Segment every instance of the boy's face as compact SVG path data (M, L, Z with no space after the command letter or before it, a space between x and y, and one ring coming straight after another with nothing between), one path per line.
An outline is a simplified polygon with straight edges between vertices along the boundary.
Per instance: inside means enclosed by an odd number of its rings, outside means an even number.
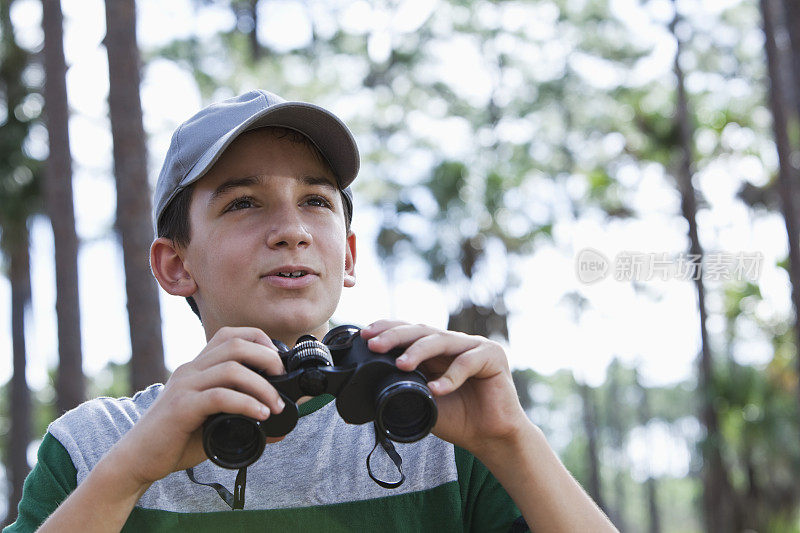
M191 231L190 242L181 252L184 268L197 287L193 295L199 307L208 339L222 326L250 326L262 328L270 336L291 346L300 335L309 333L319 338L327 331L327 321L336 309L343 286L354 285L355 236L346 234L342 198L331 170L307 145L279 137L274 130L260 129L245 133L235 140L207 174L195 184L190 206L189 220Z

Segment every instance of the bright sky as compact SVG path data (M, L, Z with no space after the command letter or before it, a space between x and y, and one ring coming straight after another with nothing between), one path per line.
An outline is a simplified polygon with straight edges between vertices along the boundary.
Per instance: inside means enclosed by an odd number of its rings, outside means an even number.
M511 315L508 355L513 367L530 368L548 374L567 367L594 386L603 381L607 365L616 355L628 363L637 363L648 384L672 383L692 376L700 339L693 284L675 279L642 281L646 294L635 291L632 283L608 278L587 286L575 275L578 251L591 247L612 260L620 251L676 254L687 249L685 224L677 217L680 202L673 186L657 167L620 169L620 178L636 185L631 202L643 215L632 221L606 223L590 214L578 219L563 216L554 229L554 242L541 245L532 256L511 264L522 283L508 298ZM109 361L124 362L130 357L121 251L108 233L114 219L115 201L111 161L111 140L106 113L108 82L105 50L100 44L105 32L103 6L101 0L63 0L69 100L73 110L70 135L75 163L74 187L77 224L82 243L80 254L80 298L85 372L94 374ZM768 175L759 158L743 155L721 159L701 171L696 180L711 207L700 216L702 240L712 250L731 253L760 251L764 258L759 281L766 303L756 310L759 318L767 320L788 316L790 309L787 275L773 265L786 255L785 231L779 215L753 217L733 196L744 179L762 183ZM365 325L385 316L446 327L449 301L436 284L416 276L401 278L390 288L373 244L381 214L360 203L357 195L354 228L359 238L356 288L345 290L335 321ZM154 60L143 73L142 97L149 140L151 177L154 181L174 127L202 107L201 97L190 75L167 61ZM37 389L46 382L46 369L56 365L55 285L52 234L46 221L38 218L32 226L33 305L27 317L28 380ZM139 42L146 49L192 33L208 35L234 24L229 11L210 7L195 19L188 0L173 1L139 0ZM369 54L377 60L385 57L396 35L414 30L435 7L435 2L408 0L392 15L372 8L368 2L351 2L342 21L352 31L369 32ZM651 21L671 17L670 1L651 1L648 15L632 0L614 0L615 12L624 13L632 32L653 46L653 53L629 75L636 80L657 77L670 68L674 46ZM205 344L201 326L182 299L161 295L167 368L172 369L195 356ZM454 41L439 49L438 75L448 81L460 80L465 95L479 103L488 92L486 72L470 43ZM311 25L302 2L283 0L262 3L265 26L259 34L272 45L297 46L309 38ZM41 43L39 0L16 0L12 14L20 42L32 49ZM455 154L464 149L458 139L470 134L459 117L436 124L419 115L419 128L435 128L444 153ZM10 316L10 289L6 278L0 278L0 353L11 353ZM755 334L733 352L740 362L765 363L771 358L770 344ZM688 467L688 450L672 448L657 454L664 459L663 472ZM646 456L646 449L667 429L656 427L648 435L636 435L631 444L631 454ZM614 81L617 74L589 58L576 58L575 70L603 73L598 79ZM585 310L578 320L564 296L576 292L588 301ZM747 142L747 133L733 128L725 134L732 147ZM33 135L32 151L46 153L46 133L40 129ZM547 9L527 31L547 35ZM10 356L0 359L0 382L8 379L11 372ZM524 134L529 125L509 123L506 135ZM711 334L720 333L724 325L717 315L708 321ZM702 2L703 9L715 11L732 2ZM708 303L712 311L720 310L719 298L712 293ZM773 148L766 146L766 159L774 166ZM619 150L618 142L610 137L607 150ZM335 109L347 120L347 106ZM513 12L504 23L514 24ZM521 200L535 205L532 197Z

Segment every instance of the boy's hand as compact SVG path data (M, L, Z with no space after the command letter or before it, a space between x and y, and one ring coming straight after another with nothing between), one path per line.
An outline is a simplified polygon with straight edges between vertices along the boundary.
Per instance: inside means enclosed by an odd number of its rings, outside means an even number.
M398 368L405 371L412 371L418 367L429 379L428 385L437 400L439 415L432 432L443 439L467 449L475 455L499 443L515 440L522 428L531 425L519 402L505 353L500 345L483 337L436 329L425 325L413 325L402 322L381 320L363 329L360 335L368 341L368 346L373 352L384 353L396 347L405 347L405 353L395 361Z
M468 450L486 465L513 499L532 531L618 531L572 477L549 446L542 432L526 416L519 402L504 351L498 344L485 338L393 321L379 321L361 331L371 350L382 353L397 347L405 347L405 352L395 363L400 370L411 371L418 367L432 380L427 383L438 402L439 414L432 432L439 437Z
M285 372L283 364L272 341L261 329L247 327L227 327L219 330L194 360L177 368L154 403L144 415L110 452L118 468L126 468L131 480L143 486L147 486L173 472L195 466L207 458L202 445L202 424L209 416L219 412L239 414L263 420L273 413L280 413L284 406L277 392L269 382L250 368L263 369L268 375L278 375ZM268 439L274 443L282 438Z

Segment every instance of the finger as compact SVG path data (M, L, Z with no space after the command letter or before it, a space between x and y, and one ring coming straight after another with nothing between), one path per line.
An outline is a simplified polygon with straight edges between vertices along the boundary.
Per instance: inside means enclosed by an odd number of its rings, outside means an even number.
M193 362L196 369L202 371L225 361L233 360L269 375L279 375L285 373L285 368L276 350L238 337L233 337L204 353Z
M364 339L368 340L378 335L391 328L403 325L409 325L405 322L396 320L379 320L367 326L361 330L361 335Z
M231 389L248 394L269 407L272 413L280 413L284 407L284 403L276 389L265 379L255 372L234 361L225 361L206 370L197 375L195 386L198 391L222 387Z
M212 349L232 339L237 338L278 350L268 335L262 329L251 327L234 327L226 326L219 329L208 343L207 347Z
M421 362L440 356L457 356L480 345L479 338L456 332L442 331L435 331L430 334L419 338L407 347L404 352L396 361L398 368L408 371L415 369Z
M244 415L259 420L266 420L270 415L270 410L268 406L260 402L254 397L244 393L227 388L220 387L199 391L195 396L194 404L200 409L205 417L221 412Z
M493 370L490 356L482 346L465 352L455 358L442 376L428 383L428 386L434 394L438 396L447 394L456 390L468 379L473 377L478 378L489 378L501 371L498 369Z
M376 336L368 340L368 347L372 350L379 353L383 353L396 347L409 345L421 337L435 333L439 331L429 326L419 324L413 325L405 323L399 323L382 331Z

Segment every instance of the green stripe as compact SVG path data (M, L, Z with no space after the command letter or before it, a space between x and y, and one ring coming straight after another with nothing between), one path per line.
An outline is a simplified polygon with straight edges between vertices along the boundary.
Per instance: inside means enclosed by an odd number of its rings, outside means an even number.
M30 532L36 530L57 507L77 486L77 472L69 457L68 453L61 443L48 432L44 437L38 451L38 461L24 483L23 496L18 508L19 514L16 522L3 530L3 533Z
M464 530L484 532L489 531L490 526L494 531L508 531L511 525L509 521L520 516L520 512L505 490L487 468L476 458L471 453L455 445L455 459L460 487L460 496L461 512L464 517Z
M318 410L329 403L334 400L334 396L330 394L324 394L314 397L302 404L298 405L299 416L302 417L312 413Z
M230 532L278 531L282 533L315 531L340 532L390 531L404 533L423 531L433 531L437 533L462 532L463 518L459 512L460 506L459 488L457 482L450 482L430 490L357 502L349 502L332 505L286 509L192 513L179 513L135 507L122 532L159 531L189 531L193 533L225 531Z

